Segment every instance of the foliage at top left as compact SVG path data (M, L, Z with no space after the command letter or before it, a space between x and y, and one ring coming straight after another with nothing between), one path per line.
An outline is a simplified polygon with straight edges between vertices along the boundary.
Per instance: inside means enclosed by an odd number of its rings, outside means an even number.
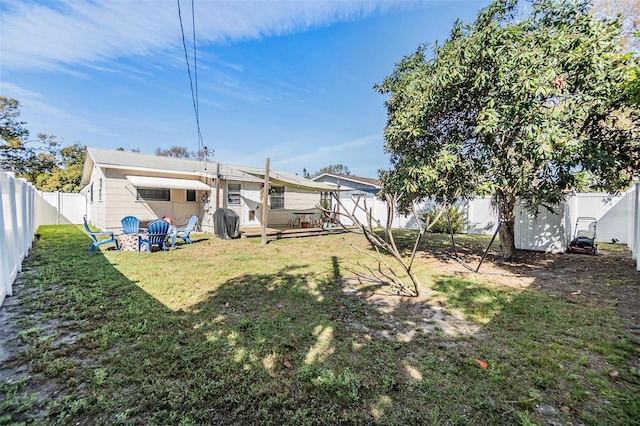
M24 178L38 189L44 191L78 192L80 188L82 169L86 152L86 147L77 143L63 148L54 135L38 133L34 139L30 139L30 131L24 127L26 123L20 120L20 103L16 99L0 96L0 148L1 170L15 172L16 177Z

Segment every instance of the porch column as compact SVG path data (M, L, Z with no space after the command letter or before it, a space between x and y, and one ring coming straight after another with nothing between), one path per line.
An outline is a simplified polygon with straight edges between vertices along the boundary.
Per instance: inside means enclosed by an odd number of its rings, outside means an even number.
M220 196L220 164L218 161L216 171L216 179L215 183L216 191L216 210L220 208L220 200L219 202Z

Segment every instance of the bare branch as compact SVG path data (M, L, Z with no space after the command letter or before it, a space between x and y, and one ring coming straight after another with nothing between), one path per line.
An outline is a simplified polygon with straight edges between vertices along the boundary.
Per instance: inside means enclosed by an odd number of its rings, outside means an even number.
M355 228L347 228L338 217L337 223L344 229L353 233L355 229L364 235L371 247L375 250L377 257L359 248L347 241L356 250L370 257L377 258L379 263L379 273L388 280L388 284L395 288L398 294L413 296L419 295L419 282L410 270L414 260L420 240L425 231L413 206L413 211L420 230L408 263L404 259L395 241L392 230L392 226L395 213L395 205L397 201L397 197L389 195L385 196L387 211L386 227L383 227L379 220L373 217L372 209L367 206L366 197L358 196L355 200L355 206L349 211L336 194L331 194L340 207L341 215L347 218L354 224ZM390 254L407 274L413 285L412 287L405 285L391 266L384 257L382 251ZM356 211L364 211L366 216L366 223L362 223L356 215ZM381 237L373 228L376 226L384 229L385 238ZM318 205L319 209L324 212L333 213L329 210Z

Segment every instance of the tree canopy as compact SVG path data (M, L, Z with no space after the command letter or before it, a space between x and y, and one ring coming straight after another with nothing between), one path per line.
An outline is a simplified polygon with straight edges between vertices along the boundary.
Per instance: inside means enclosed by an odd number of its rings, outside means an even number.
M206 146L203 150L199 150L196 152L190 151L187 147L173 146L168 149L156 148L155 153L158 156L163 156L176 158L187 159L210 160L210 158L213 154L213 150L209 150Z
M30 132L24 127L26 123L19 120L20 112L20 103L16 99L0 96L0 157L2 161L2 169L14 172L17 177L25 178L39 190L50 191L77 192L80 188L82 169L86 148L77 144L60 149L60 143L54 135L38 134L35 139L29 139Z
M472 196L491 194L502 223L500 237L506 259L516 256L513 233L515 200L522 200L534 212L538 206L558 204L568 190L590 188L614 192L625 189L640 170L640 144L638 138L638 111L630 106L630 91L626 89L633 63L633 55L620 50L621 31L619 20L599 19L590 14L588 2L542 0L531 4L531 12L526 16L518 16L517 0L498 0L480 12L472 25L455 22L448 40L432 49L430 57L426 44L402 60L375 90L390 96L386 102L388 118L385 130L385 149L391 156L391 168L381 173L384 192L398 194L405 208L413 201L428 198L447 203Z
M320 175L324 173L335 174L348 175L352 175L348 167L342 164L332 164L334 165L325 166L321 168L313 174L308 174L305 168L303 172L305 178L311 178Z
M79 192L81 188L81 182L82 172L86 155L86 146L79 144L75 144L60 149L59 154L60 159L58 164L52 168L50 174L41 174L37 176L35 186L39 189L43 191Z
M163 156L177 158L187 159L194 158L195 154L189 151L187 147L172 146L171 148L167 149L156 148L155 153L158 156Z

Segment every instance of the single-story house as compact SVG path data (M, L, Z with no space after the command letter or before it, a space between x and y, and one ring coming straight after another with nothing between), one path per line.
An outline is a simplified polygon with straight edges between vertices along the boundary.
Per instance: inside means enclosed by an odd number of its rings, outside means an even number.
M185 225L190 215L197 215L201 231L213 233L213 214L217 208L229 208L239 215L241 227L261 226L262 191L264 184L265 169L261 168L175 158L115 150L88 147L82 175L82 192L87 200L87 216L90 223L100 229L119 229L123 216L132 215L138 217L143 224L164 216L170 216L177 226ZM309 180L288 172L277 170L269 170L269 188L267 226L285 226L295 212L320 213L316 207L323 197L333 190L333 186Z

